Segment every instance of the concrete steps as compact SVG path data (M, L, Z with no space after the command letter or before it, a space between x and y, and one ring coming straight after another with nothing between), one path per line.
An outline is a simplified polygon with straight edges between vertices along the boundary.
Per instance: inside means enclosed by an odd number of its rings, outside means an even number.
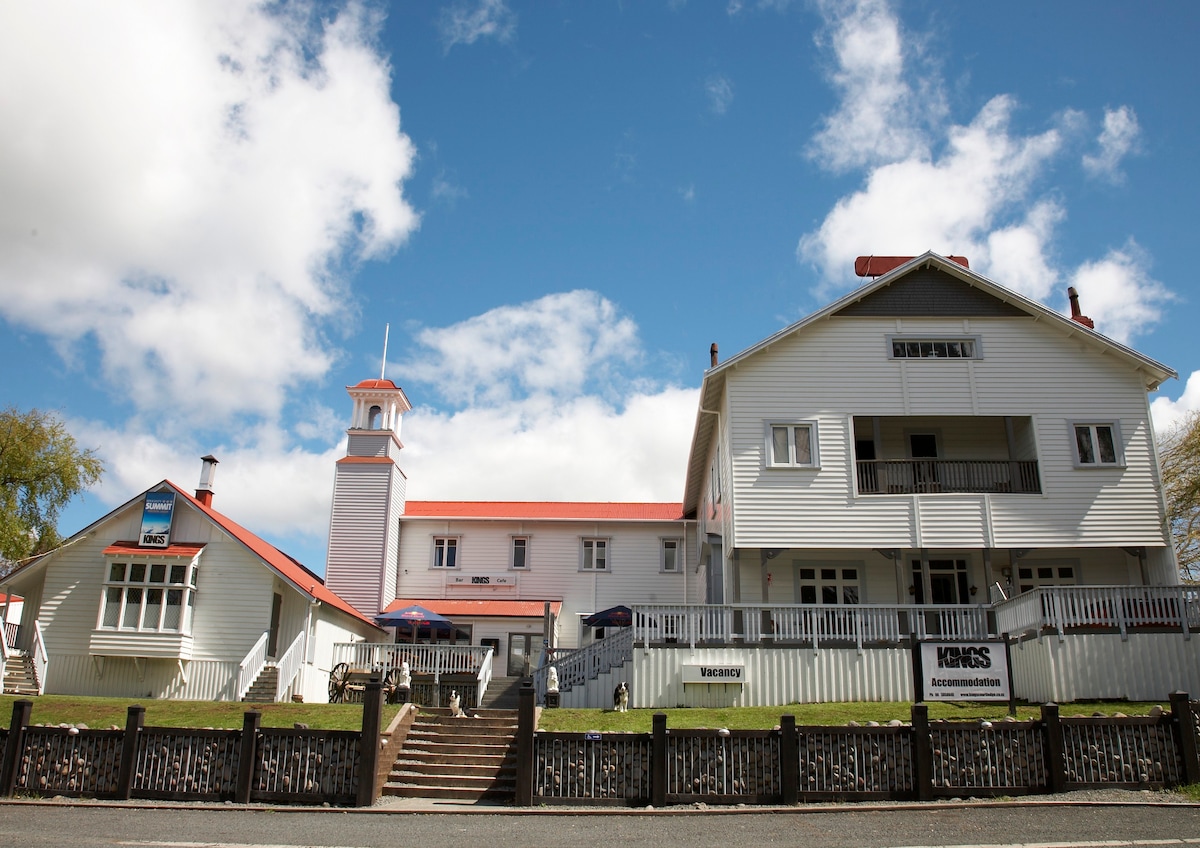
M242 699L243 702L254 703L274 703L278 677L278 668L272 664L263 668L246 694Z
M522 677L497 677L493 676L489 683L481 704L481 709L492 709L517 710L519 703L519 693Z
M3 682L3 694L26 696L35 696L39 694L37 682L32 658L24 655L11 655L5 664Z
M471 710L471 717L452 718L447 709L423 709L413 724L383 790L385 796L497 803L512 803L515 797L517 714L515 710Z

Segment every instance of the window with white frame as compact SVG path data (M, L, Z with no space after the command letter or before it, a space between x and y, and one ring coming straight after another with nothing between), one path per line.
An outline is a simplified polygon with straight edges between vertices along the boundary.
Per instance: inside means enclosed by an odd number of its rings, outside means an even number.
M1076 465L1093 467L1120 465L1122 461L1120 449L1119 433L1115 422L1077 422L1072 424Z
M608 540L601 538L583 538L582 542L581 555L581 569L585 571L608 571Z
M890 337L889 342L891 359L979 359L979 346L978 339L974 337L920 338L910 338Z
M514 569L523 570L528 568L529 560L529 538L522 536L514 536L511 540L511 548L510 567Z
M816 444L816 426L812 421L799 423L769 423L766 428L766 448L767 466L772 467L812 467L817 465Z
M802 566L797 569L796 592L798 602L802 604L858 604L861 598L860 569L856 567L812 567Z
M660 555L660 571L666 573L676 573L682 570L681 556L682 552L682 540L677 538L662 538L661 542Z
M1042 586L1055 586L1076 585L1078 581L1077 576L1077 565L1048 562L1039 563L1031 562L1017 565L1017 578L1016 583L1018 591L1023 593Z
M432 567L437 568L458 568L458 553L459 541L458 537L435 537L434 542Z
M106 563L107 572L104 586L99 628L134 632L190 634L198 584L198 568L195 562L110 561Z

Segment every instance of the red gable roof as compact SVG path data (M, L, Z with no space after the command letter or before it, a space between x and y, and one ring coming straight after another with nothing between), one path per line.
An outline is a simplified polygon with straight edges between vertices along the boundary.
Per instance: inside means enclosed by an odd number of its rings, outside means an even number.
M535 600L472 599L432 599L413 598L395 600L386 608L385 613L395 611L414 604L453 620L455 616L533 617L539 618L543 617L545 601ZM563 601L549 601L552 613L557 617L561 614Z
M404 516L411 517L518 519L585 520L675 521L682 519L682 505L678 503L560 502L431 501L408 501Z
M136 541L118 541L111 544L103 551L103 555L148 556L193 557L204 548L205 544L195 543L175 543L163 548L150 548L139 546Z
M287 580L298 587L300 591L359 620L376 627L373 621L362 614L346 601L327 588L321 579L313 575L292 558L225 516L206 506L170 481L164 481L189 503L241 543Z

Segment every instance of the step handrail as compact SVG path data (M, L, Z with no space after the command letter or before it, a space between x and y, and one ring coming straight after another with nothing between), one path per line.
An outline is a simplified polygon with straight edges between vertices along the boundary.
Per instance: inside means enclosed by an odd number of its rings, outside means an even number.
M40 620L34 620L34 641L32 655L38 696L44 694L46 675L49 662L48 653L45 646L44 636Z
M277 676L274 701L279 702L298 675L303 662L303 644L306 633L302 630L296 636L291 644L281 657L276 662Z
M234 701L241 701L248 691L266 663L268 637L270 632L265 630L239 665L239 671L236 691Z

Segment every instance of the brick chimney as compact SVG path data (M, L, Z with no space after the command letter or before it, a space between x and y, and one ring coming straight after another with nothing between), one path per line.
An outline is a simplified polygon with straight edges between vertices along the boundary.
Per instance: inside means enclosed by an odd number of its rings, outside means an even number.
M199 485L195 493L196 499L206 507L211 507L213 496L213 482L215 475L215 468L218 463L217 459L211 455L202 456L202 471Z
M710 366L715 368L718 364L718 344L714 341L710 347Z
M1079 303L1079 297L1074 287L1068 287L1068 294L1071 310L1071 320L1075 321L1091 329L1094 329L1094 321L1090 318L1082 314Z

